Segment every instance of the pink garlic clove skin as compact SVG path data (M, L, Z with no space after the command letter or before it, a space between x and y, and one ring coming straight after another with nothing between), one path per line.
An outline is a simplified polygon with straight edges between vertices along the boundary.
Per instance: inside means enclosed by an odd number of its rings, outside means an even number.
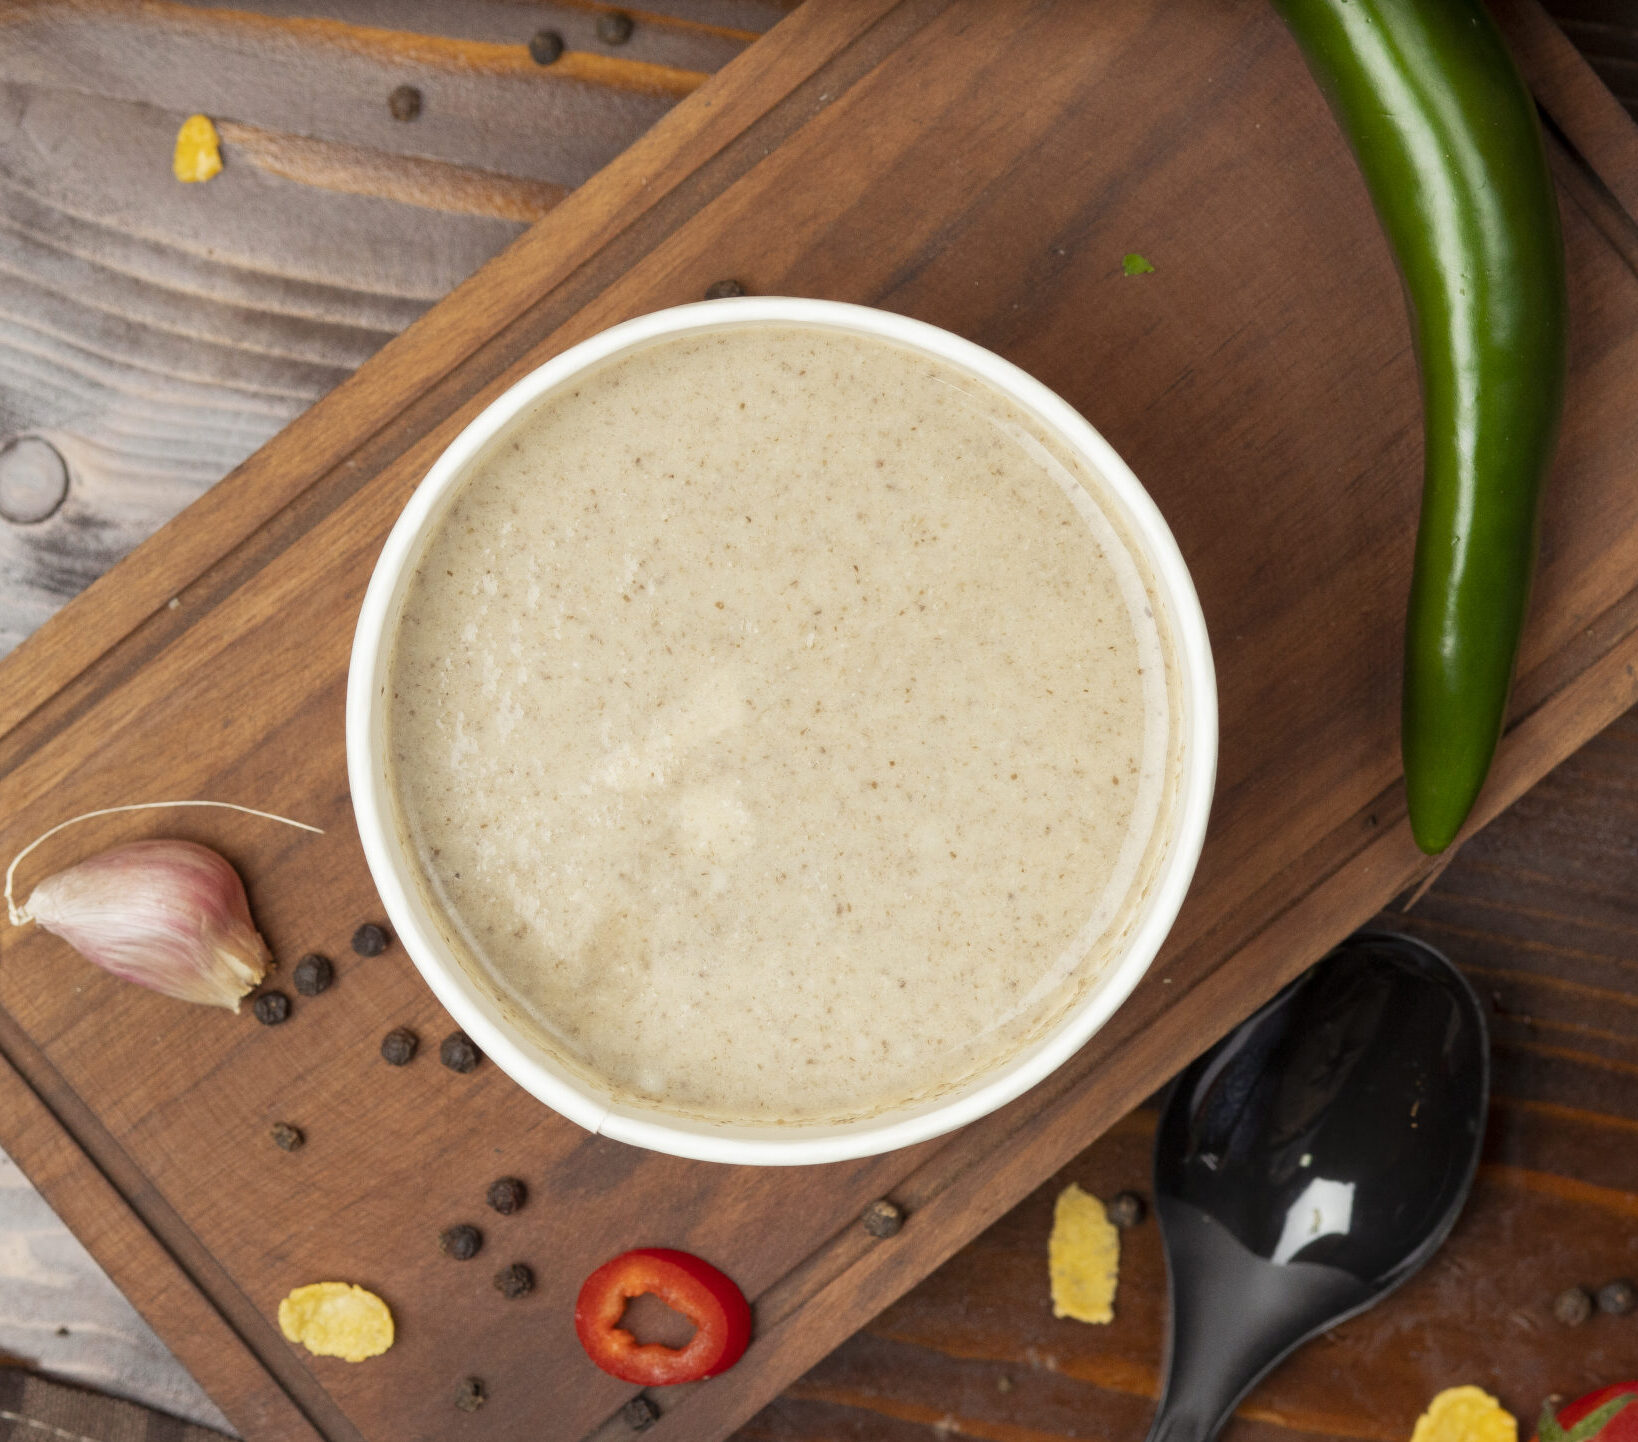
M210 848L181 840L150 840L113 847L40 882L24 908L29 918L69 943L83 957L120 978L185 1001L239 1010L240 999L261 981L272 955L253 925L243 884L231 864Z

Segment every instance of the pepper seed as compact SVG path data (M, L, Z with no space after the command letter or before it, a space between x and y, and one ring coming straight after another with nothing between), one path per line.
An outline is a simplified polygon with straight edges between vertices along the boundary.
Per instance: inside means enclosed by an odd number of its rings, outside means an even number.
M1139 1225L1145 1220L1147 1213L1147 1206L1142 1196L1132 1191L1124 1191L1117 1194L1108 1205L1106 1212L1107 1218L1115 1227L1123 1229Z
M481 1054L472 1041L463 1032L457 1031L444 1038L440 1046L440 1060L444 1066L458 1073L467 1074L475 1070L481 1059Z
M292 982L297 992L304 996L315 996L326 990L333 982L333 966L329 959L319 954L314 953L303 956L292 972Z
M621 1418L632 1431L645 1430L659 1420L660 1413L654 1402L644 1394L639 1394L626 1402L621 1411Z
M1624 1279L1618 1279L1610 1282L1599 1289L1595 1297L1599 1311L1612 1315L1625 1315L1631 1312L1638 1303L1638 1293L1631 1282Z
M556 62L564 53L565 45L561 35L552 30L542 30L533 34L528 43L528 49L531 59L538 65L547 66Z
M358 927L351 940L351 946L355 953L364 957L374 957L380 955L386 948L390 939L385 929L376 923L367 923Z
M616 11L601 14L596 23L596 32L599 39L606 44L613 46L625 44L632 36L634 29L634 23L631 17L625 13Z
M288 1153L300 1149L305 1143L304 1133L297 1127L281 1121L273 1124L270 1130L271 1137L275 1145L281 1150Z
M523 1181L515 1177L503 1177L490 1184L486 1198L489 1206L499 1214L509 1216L518 1211L526 1200L527 1190Z
M1593 1311L1593 1299L1585 1289L1580 1287L1571 1287L1560 1293L1553 1302L1553 1313L1557 1320L1567 1326L1583 1325L1591 1316Z
M733 279L725 279L714 282L708 286L704 293L704 299L711 300L744 296L748 293L742 283Z
M478 1228L469 1224L457 1224L446 1229L439 1236L438 1245L441 1252L455 1260L464 1261L475 1257L482 1248L483 1238Z
M409 1064L416 1054L418 1047L418 1036L407 1027L398 1027L387 1034L381 1043L380 1054L385 1062L393 1066L403 1066Z
M887 1199L878 1199L870 1204L861 1216L861 1223L869 1235L878 1238L888 1238L896 1235L904 1226L905 1214L902 1208Z
M482 1379L470 1375L460 1383L455 1394L455 1407L464 1412L475 1412L482 1408L487 1399L486 1387Z
M422 98L420 91L413 86L402 85L393 89L388 98L388 106L393 119L406 122L415 120L421 112Z
M257 996L253 1003L253 1013L258 1021L267 1026L282 1024L290 1015L291 1005L289 997L282 992L268 991Z
M534 1289L534 1279L532 1271L526 1264L515 1263L498 1271L493 1278L494 1287L505 1297L509 1299L522 1298Z

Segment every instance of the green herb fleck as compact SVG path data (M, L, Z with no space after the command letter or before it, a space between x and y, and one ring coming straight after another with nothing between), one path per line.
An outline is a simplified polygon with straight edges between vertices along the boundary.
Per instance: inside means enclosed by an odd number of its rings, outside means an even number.
M1146 257L1138 253L1128 253L1123 258L1122 266L1125 276L1132 276L1155 273L1155 267Z

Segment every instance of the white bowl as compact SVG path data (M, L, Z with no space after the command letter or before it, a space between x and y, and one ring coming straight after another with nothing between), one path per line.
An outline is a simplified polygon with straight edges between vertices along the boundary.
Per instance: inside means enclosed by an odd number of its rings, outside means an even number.
M752 296L693 304L647 315L609 329L548 361L496 399L458 435L417 488L386 541L364 599L351 657L346 724L349 780L362 846L388 916L414 964L453 1019L506 1074L548 1106L587 1129L625 1142L680 1156L729 1163L775 1165L826 1163L874 1154L923 1141L981 1117L1015 1098L1063 1063L1100 1028L1143 977L1178 914L1203 842L1215 776L1218 729L1215 679L1207 632L1192 581L1167 525L1135 476L1100 434L1064 401L1011 363L944 330L882 310L810 299ZM542 396L598 363L662 338L732 325L764 322L798 323L875 336L936 357L987 380L1068 445L1104 483L1146 558L1170 624L1181 696L1182 769L1170 815L1172 837L1126 946L1058 1024L1001 1064L937 1098L840 1125L754 1125L697 1121L615 1096L583 1080L509 1019L506 1009L455 957L423 897L415 863L400 837L385 773L385 690L394 619L423 543L471 462L495 435Z

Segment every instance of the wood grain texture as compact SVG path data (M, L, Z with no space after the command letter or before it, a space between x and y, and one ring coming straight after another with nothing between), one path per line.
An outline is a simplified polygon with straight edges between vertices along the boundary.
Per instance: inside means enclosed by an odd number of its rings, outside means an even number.
M1337 1327L1279 1369L1246 1399L1226 1442L1262 1442L1285 1436L1403 1442L1422 1408L1441 1388L1469 1382L1486 1388L1518 1415L1524 1436L1549 1392L1571 1396L1638 1372L1638 1316L1600 1316L1575 1329L1555 1321L1550 1304L1565 1286L1595 1287L1638 1272L1632 1224L1638 1210L1638 994L1638 905L1632 882L1638 843L1638 715L1628 714L1566 761L1467 845L1410 912L1386 911L1374 924L1420 936L1457 961L1490 1007L1495 1095L1481 1172L1471 1201L1449 1243L1418 1278L1373 1312ZM1157 1394L1165 1313L1163 1261L1153 1221L1125 1234L1116 1321L1105 1329L1051 1318L1044 1257L1053 1198L1071 1180L1102 1196L1149 1188L1153 1112L1126 1117L1019 1206L793 1386L736 1434L744 1442L834 1442L941 1434L1013 1442L1063 1438L1122 1439L1142 1434Z
M230 8L170 3L41 5L0 3L0 439L39 437L57 448L71 472L67 503L37 526L0 525L0 653L7 650L477 268L783 14L780 3L685 0L644 10L628 44L610 48L595 37L596 5L332 3ZM206 185L180 186L170 175L171 146L182 118L197 110L215 115L224 136L225 171ZM570 49L555 67L530 61L525 42L539 28L557 29ZM423 92L423 113L411 124L392 119L385 97L403 82Z
M757 1300L759 1338L734 1373L667 1401L655 1437L720 1436L1080 1151L1218 1032L1425 869L1404 826L1396 763L1397 630L1415 511L1415 379L1389 263L1359 183L1291 44L1261 6L995 4L810 6L710 81L616 162L16 652L0 670L0 847L79 807L177 791L275 804L331 829L313 841L232 819L164 825L220 844L250 877L253 906L280 956L326 949L344 962L338 986L276 1030L196 1015L89 974L38 934L8 939L0 981L0 1048L62 1123L16 1151L54 1199L92 1168L125 1200L104 1222L108 1266L196 1371L241 1371L230 1417L275 1387L325 1436L445 1437L459 1420L436 1409L455 1377L481 1366L494 1384L486 1438L603 1432L625 1392L587 1369L564 1323L574 1286L595 1261L638 1239L688 1246L727 1264ZM615 319L695 297L725 272L758 289L871 301L945 324L1015 358L1089 414L1133 463L1170 517L1196 576L1219 652L1225 745L1215 824L1193 897L1151 978L1084 1053L1026 1099L951 1138L888 1158L805 1173L742 1172L655 1158L574 1132L488 1069L457 1079L430 1062L388 1074L374 1049L388 1025L447 1026L399 953L354 961L343 940L374 907L349 820L340 748L342 678L352 616L382 534L433 455L509 378ZM1638 280L1610 236L1631 223L1604 188L1565 191L1576 322L1573 395L1516 712L1481 821L1632 703L1638 666L1632 590L1638 523L1629 489ZM292 1354L270 1327L273 1304L294 1281L340 1275L379 1287L401 1313L403 1341L383 1360L354 1370ZM484 1183L503 1170L539 1181L539 1202L493 1234L496 1260L530 1260L543 1286L512 1312L430 1245L439 1226L474 1214ZM885 1190L909 1206L911 1223L890 1247L871 1243L852 1219ZM171 1302L194 1293L210 1298L241 1347L226 1354ZM1631 130L1559 159L1571 175L1631 160ZM264 1133L276 1114L309 1128L303 1153L274 1155ZM1574 67L1537 82L1549 114L1573 101ZM156 827L127 820L77 834L74 850ZM157 1238L170 1263L118 1251L126 1232ZM1155 276L1123 278L1118 258L1135 246L1156 261Z
M0 1367L20 1365L97 1391L133 1399L172 1415L223 1428L226 1419L182 1367L11 1160L0 1153Z
M1551 0L1546 7L1571 41L1586 58L1608 88L1629 111L1638 114L1638 27L1631 7L1623 0Z

